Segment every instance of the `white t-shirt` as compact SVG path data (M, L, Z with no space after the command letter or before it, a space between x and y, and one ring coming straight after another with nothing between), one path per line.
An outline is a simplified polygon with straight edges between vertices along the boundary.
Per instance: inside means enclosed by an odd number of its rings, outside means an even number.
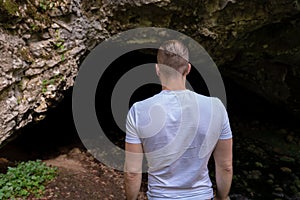
M158 199L183 199L187 200L198 199L209 199L213 197L213 192L212 185L207 168L207 164L216 144L219 139L228 139L232 138L232 134L226 110L220 99L204 96L188 90L178 90L174 91L164 90L152 97L134 104L129 111L126 123L126 142L135 144L142 143L145 155L148 165L148 198L153 200Z

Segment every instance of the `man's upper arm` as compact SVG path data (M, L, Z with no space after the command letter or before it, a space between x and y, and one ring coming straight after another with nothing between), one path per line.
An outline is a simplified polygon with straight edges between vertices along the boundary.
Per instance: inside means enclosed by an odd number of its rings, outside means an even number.
M126 129L125 150L125 164L124 168L125 172L136 173L140 173L142 169L143 151L143 149L141 141L138 135L138 133L136 125L135 106L133 105L129 111L127 116L126 123Z
M136 124L135 106L134 104L130 109L127 116L126 123L126 136L125 140L127 143L136 144L140 144L141 142L141 141L138 135L138 132Z
M228 139L220 140L218 140L216 147L213 154L215 161L216 165L222 168L228 168L232 166L232 138Z
M222 111L220 112L223 112L223 121L222 125L221 134L219 139L224 140L232 138L232 133L229 120L228 114L226 109L222 102L220 101Z
M125 145L125 164L124 168L125 172L134 173L141 173L142 171L143 150L141 142L138 144L134 144L126 142Z
M225 107L221 101L220 101L222 109L222 111L224 114L223 122L220 136L215 148L214 153L213 153L216 164L217 165L223 168L224 167L230 167L232 164L232 133L230 125L229 120L228 114Z

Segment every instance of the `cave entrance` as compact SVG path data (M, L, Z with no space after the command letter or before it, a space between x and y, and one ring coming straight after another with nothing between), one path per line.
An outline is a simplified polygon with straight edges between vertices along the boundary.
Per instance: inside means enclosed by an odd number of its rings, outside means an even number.
M72 148L77 147L83 148L81 141L77 134L73 121L72 117L71 98L72 93L70 89L64 93L65 97L55 108L51 108L47 113L45 119L37 123L33 122L28 125L22 129L17 133L18 136L12 141L7 143L4 147L0 149L0 157L6 158L11 161L20 161L40 159L45 159L59 155L68 151Z
M20 135L14 140L10 142L0 150L0 157L4 157L15 160L42 159L46 157L55 156L65 152L72 148L77 147L85 149L78 135L73 121L72 110L72 90L65 91L65 98L54 108L48 111L47 116L44 120L36 124L32 123L20 131ZM139 65L156 62L156 50L150 49L144 49L130 52L120 57L109 66L100 80L95 98L95 104L99 123L110 140L119 146L123 148L125 134L117 125L113 119L111 111L111 95L115 85L122 75L131 69ZM255 121L277 124L279 123L283 126L294 126L293 120L283 109L271 105L265 100L254 93L238 85L229 77L223 77L224 79L228 100L228 112L230 117L233 130L236 123L239 127L242 123L251 123ZM158 93L161 89L160 85L154 84L148 84L138 88L132 95L128 105L128 109L134 102L139 101ZM201 76L197 71L192 69L188 79L194 90L200 94L209 95L208 90Z
M279 185L286 191L287 195L293 196L294 192L286 186L293 184L295 177L300 176L298 168L299 152L300 139L296 136L300 130L297 127L297 121L288 113L278 106L269 104L268 102L254 93L239 85L230 77L223 76L227 95L228 112L234 137L234 167L236 176L236 180L233 182L232 189L237 197L241 194L245 196L261 199L263 197L270 199L274 199L273 192L274 187ZM74 125L72 113L72 91L70 90L65 92L65 98L54 108L48 111L47 116L44 120L36 124L32 123L21 130L21 134L13 141L9 143L0 150L0 158L6 158L10 161L17 161L41 159L49 159L60 155L67 154L72 148L79 148L86 151L78 135ZM114 86L122 75L134 67L142 64L155 62L155 52L148 52L134 51L122 56L109 66L100 80L95 98L95 105L99 123L110 140L123 149L125 133L118 127L113 119L111 111L111 96ZM156 84L148 84L138 88L132 95L128 104L128 108L135 102L151 96L159 92L161 88ZM194 88L196 92L209 96L207 88L201 77L193 69L187 79L192 86L198 85ZM272 174L278 174L278 178L273 180L271 185L267 182L270 178ZM247 183L247 190L245 190L243 183ZM290 170L288 175L286 170Z

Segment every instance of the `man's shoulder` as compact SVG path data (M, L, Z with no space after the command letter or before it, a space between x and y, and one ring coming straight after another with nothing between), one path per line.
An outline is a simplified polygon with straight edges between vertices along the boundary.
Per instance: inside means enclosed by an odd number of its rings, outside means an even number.
M190 93L196 96L199 100L208 101L213 101L218 98L215 97L212 97L201 94L194 91L190 91Z
M158 101L159 95L161 93L157 93L159 94L156 94L143 100L135 102L132 107L143 107L147 105L151 105Z
M225 106L224 102L223 102L217 97L206 96L195 92L193 91L190 92L195 95L198 101L199 105L202 105L202 107L208 107L212 106L218 110L220 111L224 111Z

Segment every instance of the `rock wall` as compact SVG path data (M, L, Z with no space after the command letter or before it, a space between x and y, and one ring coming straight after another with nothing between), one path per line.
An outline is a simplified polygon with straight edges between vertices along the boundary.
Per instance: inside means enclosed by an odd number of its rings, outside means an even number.
M300 113L299 93L300 85L300 71L299 67L300 59L300 1L294 0L251 1L221 0L104 0L29 0L25 1L11 0L0 0L0 144L7 140L19 129L31 122L42 120L45 116L48 109L58 103L63 96L64 91L72 87L81 62L90 51L103 40L118 32L138 27L150 26L170 28L186 34L195 39L206 48L224 74L245 87L250 89L265 97L270 103L281 104L296 115Z

